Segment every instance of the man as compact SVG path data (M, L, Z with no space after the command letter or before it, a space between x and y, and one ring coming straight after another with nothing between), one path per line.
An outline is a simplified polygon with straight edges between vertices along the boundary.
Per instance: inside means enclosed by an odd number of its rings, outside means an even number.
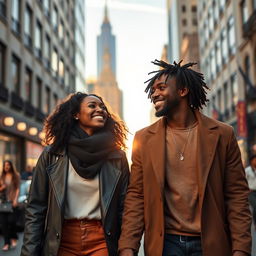
M152 125L137 132L134 139L130 183L126 197L121 236L119 242L119 248L120 256L131 256L136 255L140 245L141 237L144 231L144 247L146 256L243 256L250 255L251 249L251 237L250 233L251 219L248 202L248 188L241 160L240 153L233 130L229 125L220 122L209 118L198 112L207 103L206 92L207 87L204 81L203 75L191 69L195 62L181 66L179 62L172 65L156 60L152 62L162 68L158 71L150 72L156 74L146 82L150 82L146 89L155 106L156 116L162 118Z
M251 205L253 209L253 219L255 227L256 225L256 154L255 154L251 156L249 160L250 164L245 170L248 183L250 191L249 198L249 202Z

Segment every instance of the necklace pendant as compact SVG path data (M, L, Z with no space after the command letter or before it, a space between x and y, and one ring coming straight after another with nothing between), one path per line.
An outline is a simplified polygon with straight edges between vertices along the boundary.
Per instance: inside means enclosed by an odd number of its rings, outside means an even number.
M184 159L184 158L183 154L180 154L180 160L183 161Z

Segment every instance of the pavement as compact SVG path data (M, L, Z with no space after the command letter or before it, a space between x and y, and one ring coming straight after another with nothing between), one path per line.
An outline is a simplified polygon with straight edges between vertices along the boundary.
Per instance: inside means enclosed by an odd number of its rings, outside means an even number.
M1 249L3 246L4 240L3 242L3 238L0 234L0 256L19 256L20 254L23 238L23 233L18 233L19 238L18 243L16 249L12 249L6 252L1 251ZM252 236L253 240L252 253L251 255L256 255L256 232L254 227L252 227ZM138 256L144 256L143 249L143 242L142 240L142 245L139 252Z

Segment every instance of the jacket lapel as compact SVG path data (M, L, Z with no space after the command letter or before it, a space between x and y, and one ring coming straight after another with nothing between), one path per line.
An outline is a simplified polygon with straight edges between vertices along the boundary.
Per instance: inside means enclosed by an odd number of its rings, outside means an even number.
M198 179L199 191L199 204L201 209L203 201L207 180L212 164L216 150L219 139L219 134L216 122L198 112L195 112L198 122L198 131L197 154Z
M153 134L152 135L149 140L148 143L148 148L150 152L150 157L155 175L159 184L161 191L162 196L163 194L164 188L165 168L164 164L165 162L165 120L166 119L162 118L157 122L149 127L149 132Z
M109 206L120 177L121 175L121 170L120 172L121 164L121 160L120 163L120 167L114 165L112 160L115 159L121 159L121 154L117 154L113 153L116 155L113 155L109 156L109 160L104 163L101 169L100 176L99 175L100 191L100 195L102 216L103 222L104 222Z
M49 166L48 165L47 171L51 184L52 185L54 194L59 207L63 212L64 210L64 202L66 190L67 182L68 165L69 163L68 158L66 154L62 155L60 155L56 156L55 160L56 161Z

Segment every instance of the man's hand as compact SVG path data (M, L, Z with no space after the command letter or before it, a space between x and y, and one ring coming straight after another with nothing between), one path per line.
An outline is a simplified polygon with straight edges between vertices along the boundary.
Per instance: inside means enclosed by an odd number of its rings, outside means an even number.
M235 251L233 254L233 256L250 256L248 254L242 251Z
M120 256L134 256L133 250L131 249L125 249L121 250L121 251L119 255Z

